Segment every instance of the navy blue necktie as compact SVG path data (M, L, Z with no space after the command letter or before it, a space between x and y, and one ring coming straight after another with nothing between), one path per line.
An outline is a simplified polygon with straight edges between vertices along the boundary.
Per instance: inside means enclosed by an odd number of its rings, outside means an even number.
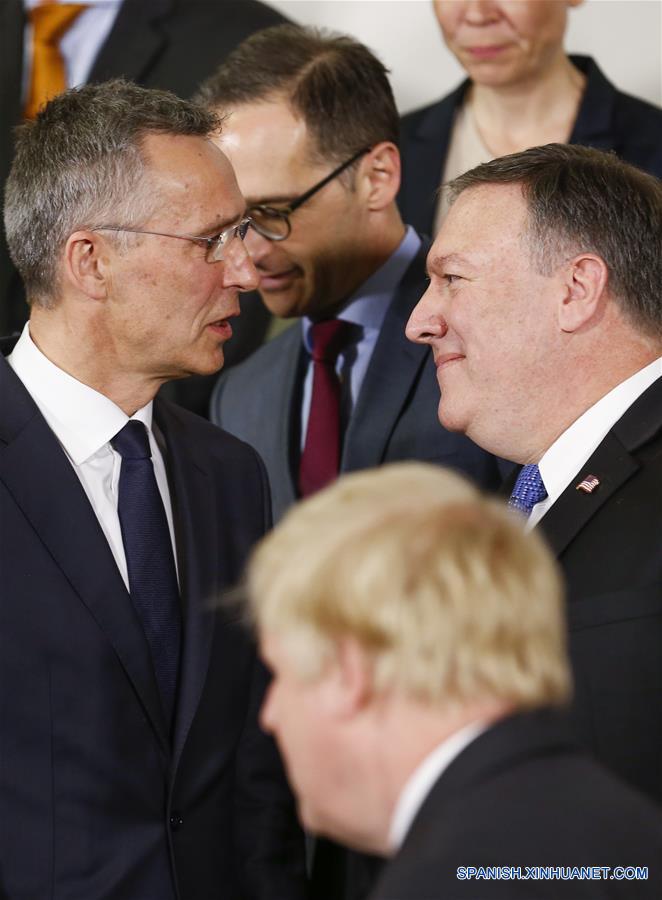
M528 516L535 505L545 499L548 495L537 464L523 466L519 474L508 503L510 507L520 510Z
M181 616L179 591L170 533L165 511L154 473L147 430L142 422L131 419L111 441L112 446L122 457L119 482L118 512L128 570L130 595L143 627L150 648L153 665L168 723L172 722L177 688L181 635Z

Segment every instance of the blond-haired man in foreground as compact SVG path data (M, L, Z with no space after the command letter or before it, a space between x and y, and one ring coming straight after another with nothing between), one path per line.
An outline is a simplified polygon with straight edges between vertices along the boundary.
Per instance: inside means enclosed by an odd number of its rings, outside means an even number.
M248 570L250 609L258 628L262 654L275 675L262 710L262 727L276 735L306 827L367 851L391 857L370 900L432 900L438 898L659 897L662 886L662 824L658 808L587 758L567 734L561 709L571 693L560 580L552 557L536 534L526 534L505 507L484 497L459 477L425 464L402 464L343 477L337 484L293 509L258 549Z

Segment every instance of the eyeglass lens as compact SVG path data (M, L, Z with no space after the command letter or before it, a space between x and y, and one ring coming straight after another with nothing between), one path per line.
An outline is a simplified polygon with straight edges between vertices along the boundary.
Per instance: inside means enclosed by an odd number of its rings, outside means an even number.
M255 206L248 210L252 220L252 224L255 230L264 237L271 240L278 241L286 239L290 235L291 227L287 213L281 210L266 206Z
M290 215L331 181L336 178L359 158L370 151L369 146L357 152L334 169L302 195L292 201L288 209L281 209L259 204L249 208L248 212L253 221L253 226L257 232L267 239L274 241L281 241L290 236L291 228Z
M248 229L252 223L251 218L246 218L237 225L227 229L210 245L208 259L214 262L225 260L230 258L236 262L240 261L248 254L243 243Z

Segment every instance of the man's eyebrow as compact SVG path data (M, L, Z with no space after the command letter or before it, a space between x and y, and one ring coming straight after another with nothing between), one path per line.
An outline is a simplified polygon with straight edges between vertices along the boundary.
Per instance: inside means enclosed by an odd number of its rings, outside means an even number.
M440 254L428 259L426 267L426 274L430 275L431 272L443 272L447 267L456 265L473 268L471 261L468 257L458 253L450 253L448 254Z
M268 206L276 204L290 204L296 197L296 195L288 194L290 195L276 195L264 198L264 197L258 199L254 198L248 198L247 203L248 207L255 206Z
M211 236L217 234L225 228L234 224L237 224L246 214L246 210L244 207L244 210L233 216L222 220L216 219L209 226L199 230L198 233L201 237Z

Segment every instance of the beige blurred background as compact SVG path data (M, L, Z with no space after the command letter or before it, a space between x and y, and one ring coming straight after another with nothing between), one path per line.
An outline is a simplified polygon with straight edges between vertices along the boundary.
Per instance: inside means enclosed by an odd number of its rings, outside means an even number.
M454 87L463 77L462 69L444 45L429 0L266 0L270 4L298 23L328 27L354 35L376 52L390 70L398 107L403 113L441 97ZM570 11L566 46L568 51L593 56L608 78L621 89L660 105L662 101L662 0L586 0L582 6Z

